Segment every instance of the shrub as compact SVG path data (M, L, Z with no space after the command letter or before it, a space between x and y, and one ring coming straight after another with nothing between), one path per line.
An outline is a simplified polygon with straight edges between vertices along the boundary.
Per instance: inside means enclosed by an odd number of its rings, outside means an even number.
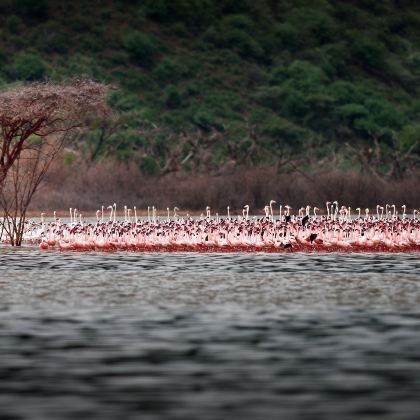
M218 32L207 37L207 40L209 40L220 47L230 49L236 52L245 59L261 59L264 55L264 51L258 42L250 35L242 29L232 28L234 29L229 29L223 32Z
M348 50L347 45L343 42L339 42L341 43L329 44L324 46L319 49L314 50L314 55L313 60L317 62L325 73L330 77L335 76L346 77L350 75L351 70L348 65L350 54Z
M418 123L405 126L397 136L397 143L400 150L405 153L408 151L414 152L420 155L420 124Z
M7 62L7 57L6 53L4 53L0 48L0 71L1 71L3 67L4 67Z
M8 73L13 79L17 80L21 80L32 81L44 79L48 74L49 70L48 66L43 59L37 55L33 53L26 52L22 52L17 54L9 67Z
M167 112L160 116L160 120L164 125L168 127L174 132L180 132L185 130L191 127L191 123L188 120L188 112L177 110L172 110L169 112Z
M288 16L288 22L296 28L299 33L299 37L297 40L301 46L307 46L321 45L331 41L337 36L338 29L333 19L323 11L308 7L294 8Z
M138 95L120 90L117 90L111 94L110 99L110 104L117 110L123 112L132 110L141 106L141 102L139 99Z
M328 82L328 77L322 69L316 65L306 61L296 60L286 68L286 74L289 79L293 80L293 84L298 88L312 91L316 91L320 89L320 87Z
M168 81L175 81L187 75L188 75L188 69L180 60L172 59L174 58L165 57L156 65L153 71L154 76L159 80L167 82Z
M182 98L180 93L177 88L173 85L169 85L165 90L165 103L168 108L177 108L181 106L182 102Z
M413 73L420 76L420 52L414 52L408 56L408 63L410 68Z
M316 92L323 88L329 79L325 72L322 69L322 68L307 61L300 60L296 60L287 66L278 66L273 69L272 82L280 85L285 83L297 89L307 92Z
M205 131L210 131L212 128L221 129L222 127L218 122L215 116L209 110L203 109L204 110L199 110L194 113L191 120L192 120L193 124Z
M369 113L365 106L360 104L349 103L341 106L337 108L337 112L340 116L352 124L355 119L366 117L367 117Z
M50 21L43 25L42 24L42 29L38 32L39 36L37 42L37 46L41 48L46 52L51 53L66 53L70 45L71 41L67 33L63 32L63 27L54 21Z
M96 79L103 79L103 68L94 56L77 53L76 54L69 56L65 58L62 65L65 75L71 77L87 76Z
M359 103L364 103L365 99L373 95L373 92L369 89L362 85L361 85L346 81L339 81L332 83L328 90L330 94L334 97L336 103L340 104Z
M280 87L276 86L268 87L260 88L252 97L260 104L273 110L280 110L282 107L283 91Z
M382 38L386 46L389 50L398 54L399 53L406 53L412 50L412 46L409 40L403 38L397 35L388 35L383 38Z
M5 22L5 26L10 33L18 33L23 24L22 20L17 16L15 15L12 15L8 16Z
M68 150L64 152L63 156L64 164L67 166L71 166L77 159L77 155L74 151Z
M223 14L227 14L244 13L250 10L250 4L252 4L253 3L248 0L222 0L224 1L220 2L220 7Z
M110 58L111 63L119 65L120 64L125 65L127 64L129 60L129 56L127 52L122 50L114 50L116 51L112 51Z
M287 49L291 49L295 48L298 44L300 35L298 30L291 23L286 22L275 25L273 30L273 34L274 40L273 44L277 44L278 49L286 48Z
M364 138L370 140L372 136L378 136L389 143L391 143L394 136L393 131L401 129L405 121L403 115L399 112L388 102L382 98L367 98L362 105L351 103L337 107L336 111L338 116L342 119L342 123Z
M283 90L283 99L281 104L282 108L286 114L290 116L295 118L300 119L306 116L311 110L307 100L307 96L305 94L298 90L293 89L292 87L287 87L289 88Z
M120 80L120 85L128 90L132 90L136 91L149 89L154 87L153 80L150 78L148 73L142 71L138 68L128 67L119 67L112 71L113 77Z
M371 19L371 16L361 9L354 5L342 2L336 4L333 10L333 13L336 18L345 23L352 28L356 27L365 29Z
M153 60L153 55L157 52L157 48L155 39L151 35L138 31L133 31L124 36L123 41L123 45L128 52L133 63L140 65L149 65Z
M262 123L260 128L263 134L265 134L273 138L277 147L281 145L288 145L296 148L306 139L308 135L307 131L296 125L286 119L276 116L271 116Z
M374 69L382 70L385 66L385 50L382 44L378 41L369 37L356 35L353 39L351 46L351 51L354 58L358 61L364 66Z
M243 112L245 108L245 104L243 100L240 95L230 94L222 92L215 92L213 93L209 93L204 96L202 101L209 110L211 110L214 115L224 119L232 120L237 119L240 114L237 114Z
M254 26L254 23L250 17L242 14L238 14L234 15L229 15L223 18L220 24L222 28L231 29L235 28L243 30L247 32L251 32Z
M143 156L141 159L140 164L140 168L141 172L147 175L157 175L159 172L159 168L156 162L152 157L148 156Z
M165 23L183 22L194 32L202 30L215 20L216 3L212 0L148 0L146 3L146 11L147 15L158 21Z
M370 115L380 127L389 127L394 129L399 130L405 122L404 115L400 112L389 102L384 98L377 97L379 98L368 98L365 102L365 106L368 110Z
M175 22L171 27L171 32L178 36L183 38L187 38L190 34L185 23L181 22Z
M47 17L48 13L49 1L47 0L15 0L15 11L20 14L28 18L37 18L42 19Z
M70 20L69 24L70 28L79 33L83 32L87 32L90 30L91 26L91 22L87 16L77 16Z

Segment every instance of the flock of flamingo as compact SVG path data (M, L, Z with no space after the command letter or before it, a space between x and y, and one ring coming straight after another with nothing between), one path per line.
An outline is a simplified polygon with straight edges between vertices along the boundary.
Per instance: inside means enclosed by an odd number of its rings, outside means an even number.
M318 216L319 208L310 206L302 207L297 214L291 214L291 206L280 206L278 214L272 207L277 203L273 200L264 208L265 216L252 218L249 214L249 206L244 206L242 214L232 217L228 206L226 216L212 215L209 206L201 217L180 217L176 212L180 210L175 207L172 214L169 209L164 217L157 216L155 207L149 208L147 217L138 218L136 208L130 209L124 207L124 218L116 218L116 204L96 211L96 223L85 222L76 209L70 209L70 223L64 223L54 215L53 221L46 222L42 213L40 222L29 220L26 223L24 242L36 244L42 249L77 250L82 251L101 250L105 251L120 250L147 251L245 252L260 251L273 252L316 251L354 251L358 252L387 251L395 252L420 251L420 218L417 209L410 215L406 214L406 206L402 206L400 214L395 205L376 206L376 214L370 214L369 209L356 209L356 214L352 215L351 208L328 202L326 202L326 215Z

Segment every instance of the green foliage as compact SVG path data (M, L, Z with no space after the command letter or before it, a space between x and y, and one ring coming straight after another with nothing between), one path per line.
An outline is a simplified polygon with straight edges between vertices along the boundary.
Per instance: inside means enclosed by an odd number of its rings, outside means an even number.
M173 85L169 85L165 90L165 103L168 108L176 108L180 107L182 103L182 99L181 94L177 88Z
M339 43L332 43L324 46L319 49L315 49L313 60L319 63L319 65L328 77L343 78L351 77L350 59L351 55L345 42L341 42Z
M299 32L299 44L308 46L313 45L321 45L333 41L337 34L338 28L333 18L322 10L306 7L304 8L299 8L293 9L289 16L288 20Z
M29 146L30 145L32 147L40 146L42 144L43 140L42 138L36 135L32 135L28 138L27 142Z
M4 67L7 62L7 56L5 52L0 49L0 72L1 72L3 67Z
M365 106L358 104L350 103L337 107L337 114L346 121L346 124L353 125L355 121L361 118L368 118L369 113Z
M78 53L74 53L76 54L68 56L66 60L63 64L63 77L71 77L75 75L80 76L88 77L99 80L103 79L104 72L102 67L98 61L94 57Z
M280 49L288 49L292 50L298 46L300 35L299 29L295 27L295 26L288 22L284 22L275 25L273 31L274 42L272 43Z
M51 21L43 25L38 37L36 45L41 49L47 53L58 53L62 54L67 52L71 44L71 41L68 36L64 31L61 25L56 22Z
M69 24L74 31L78 33L84 32L88 32L90 30L91 26L91 22L88 16L79 15L70 20Z
M408 64L410 68L410 70L416 74L418 76L420 76L420 51L416 51L408 56Z
M153 70L153 75L160 81L166 82L171 81L175 81L187 76L189 73L187 66L180 60L168 57L165 57L157 64Z
M209 42L220 48L225 48L235 52L245 59L252 59L261 60L264 56L264 51L259 42L243 29L236 27L230 28L215 30L214 28L206 33L205 38Z
M23 23L21 19L17 16L15 15L11 15L7 17L5 22L5 26L10 33L14 34L19 32L22 27Z
M36 18L44 19L48 16L49 0L15 0L14 3L15 3L14 8L16 12L22 15L27 18L31 19Z
M297 60L286 66L281 66L274 69L273 74L272 82L278 84L285 84L296 89L308 91L318 91L321 86L328 82L328 77L322 69L316 65L306 61Z
M235 14L231 15L228 15L221 20L220 24L221 28L226 29L239 29L249 33L254 29L254 23L250 16L242 14Z
M45 78L48 74L49 70L48 66L42 58L36 54L28 52L21 52L16 55L8 68L8 72L10 77L14 80L21 80L30 81L41 80Z
M212 128L222 130L223 128L215 115L210 110L206 109L198 109L192 116L192 123L201 129L207 132L211 130Z
M405 153L420 153L420 123L416 123L405 126L397 136L397 144L399 148Z
M108 135L96 156L112 156L123 161L135 160L145 174L159 174L172 148L177 147L177 136L191 138L200 143L187 163L178 167L185 169L215 167L234 161L243 164L271 163L285 151L291 155L304 153L311 146L313 159L321 159L332 152L346 154L346 164L351 165L352 159L342 145L347 144L358 150L375 150L379 143L382 169L391 166L396 154L409 154L410 163L419 159L418 139L420 104L420 5L413 1L337 0L304 0L278 2L270 0L136 0L108 2L99 12L96 3L77 0L70 2L53 2L46 0L4 0L0 5L0 84L49 78L55 80L84 76L115 85L110 101L124 121L115 133ZM81 153L91 153L101 133L99 127L85 137ZM192 142L182 148L182 156L188 156Z
M165 23L184 22L186 26L190 28L195 32L201 30L210 24L215 18L216 3L211 0L148 0L146 3L146 12L149 17L160 22Z
M139 99L138 95L133 93L129 94L120 90L117 90L111 94L109 99L111 106L115 109L120 112L126 112L134 109L138 109L141 105L141 101Z
M259 103L265 107L269 108L274 111L280 111L282 107L282 102L284 91L283 89L277 86L270 87L263 87L254 95L254 99Z
M153 57L157 50L156 42L154 37L149 34L143 32L137 31L132 31L123 37L123 45L129 54L131 59L135 64L142 65L149 65L153 61Z
M308 136L308 132L300 127L292 123L287 119L276 116L271 116L262 123L260 127L262 134L266 135L274 140L276 146L281 145L286 145L290 146L294 148L298 146L303 143Z
M377 41L373 40L367 36L361 36L357 34L352 35L353 38L351 47L351 51L355 59L359 61L362 65L368 67L372 69L383 70L386 64L385 57L385 49L381 43Z
M149 175L158 175L159 173L159 168L155 160L151 157L146 155L141 158L140 165L140 169L144 174Z
M63 158L64 160L64 164L67 166L71 166L77 159L77 154L72 151L66 151L64 154Z
M189 34L189 32L186 25L182 22L177 22L171 25L171 32L175 35L179 37L188 38Z

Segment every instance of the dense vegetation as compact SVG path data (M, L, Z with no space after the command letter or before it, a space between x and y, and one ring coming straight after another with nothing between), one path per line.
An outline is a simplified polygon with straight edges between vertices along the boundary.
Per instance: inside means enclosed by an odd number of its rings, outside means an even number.
M321 166L362 169L379 176L400 177L420 164L420 4L413 0L295 0L139 0L101 1L3 0L0 4L0 85L45 79L60 80L81 75L116 85L111 100L120 116L117 120L93 122L95 129L72 151L67 152L66 162L71 163L76 153L92 160L108 157L135 162L145 174L162 174L174 171L227 171L233 168L260 165L273 165L279 168L298 167L303 170Z

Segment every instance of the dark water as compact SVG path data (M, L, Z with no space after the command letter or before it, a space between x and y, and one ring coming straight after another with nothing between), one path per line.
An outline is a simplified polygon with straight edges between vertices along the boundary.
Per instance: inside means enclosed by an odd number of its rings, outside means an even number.
M14 250L0 247L0 419L331 419L420 419L420 254L281 254L93 254L42 252L35 249Z

